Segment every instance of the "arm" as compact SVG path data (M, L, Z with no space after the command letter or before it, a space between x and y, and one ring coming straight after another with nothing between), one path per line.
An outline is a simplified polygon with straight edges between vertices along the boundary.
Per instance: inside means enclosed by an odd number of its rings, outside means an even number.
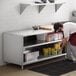
M67 42L67 38L63 38L61 45L61 48L64 48L66 46Z

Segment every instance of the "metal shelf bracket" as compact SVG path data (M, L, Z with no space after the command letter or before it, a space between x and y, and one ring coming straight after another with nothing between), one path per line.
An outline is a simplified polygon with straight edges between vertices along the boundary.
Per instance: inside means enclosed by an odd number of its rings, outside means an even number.
M63 5L61 4L55 4L55 12L57 12L57 10Z
M46 5L38 5L38 9L39 13L41 12Z
M28 4L20 4L20 14L22 14L22 13L25 9L26 8L30 5Z

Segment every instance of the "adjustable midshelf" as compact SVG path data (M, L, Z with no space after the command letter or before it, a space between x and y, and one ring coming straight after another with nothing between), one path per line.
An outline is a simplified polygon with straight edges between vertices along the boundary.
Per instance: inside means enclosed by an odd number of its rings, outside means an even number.
M26 46L23 47L25 48L29 48L39 46L49 44L60 42L63 40L57 40L55 41L49 41L51 42L41 41L34 42L30 45Z

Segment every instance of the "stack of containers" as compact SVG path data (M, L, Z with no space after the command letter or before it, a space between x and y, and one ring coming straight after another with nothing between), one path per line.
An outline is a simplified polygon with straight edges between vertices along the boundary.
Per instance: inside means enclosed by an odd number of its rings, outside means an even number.
M55 43L53 47L51 47L43 48L43 55L46 56L53 55L62 54L62 50L60 46L60 43L56 43L56 45Z

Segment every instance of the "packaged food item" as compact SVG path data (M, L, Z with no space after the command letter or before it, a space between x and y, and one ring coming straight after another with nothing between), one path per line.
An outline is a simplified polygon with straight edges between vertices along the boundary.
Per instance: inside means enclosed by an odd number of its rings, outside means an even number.
M57 49L57 54L62 54L62 49Z
M48 55L51 55L52 54L52 50L49 46L48 51Z
M60 43L56 43L55 45L54 43L54 46L57 52L57 54L61 54L62 52L62 50L60 46Z
M63 38L63 33L59 32L58 35L58 40L62 40Z
M57 55L57 50L54 48L52 48L52 55Z
M54 40L62 40L63 38L63 33L61 32L56 33L52 34L54 35L53 38L54 36Z
M60 48L60 43L55 43L57 44L54 44L55 49L60 49L61 47Z
M53 41L53 34L47 34L45 40L45 41L50 42L48 41Z
M43 48L43 55L46 56L48 55L48 48Z

